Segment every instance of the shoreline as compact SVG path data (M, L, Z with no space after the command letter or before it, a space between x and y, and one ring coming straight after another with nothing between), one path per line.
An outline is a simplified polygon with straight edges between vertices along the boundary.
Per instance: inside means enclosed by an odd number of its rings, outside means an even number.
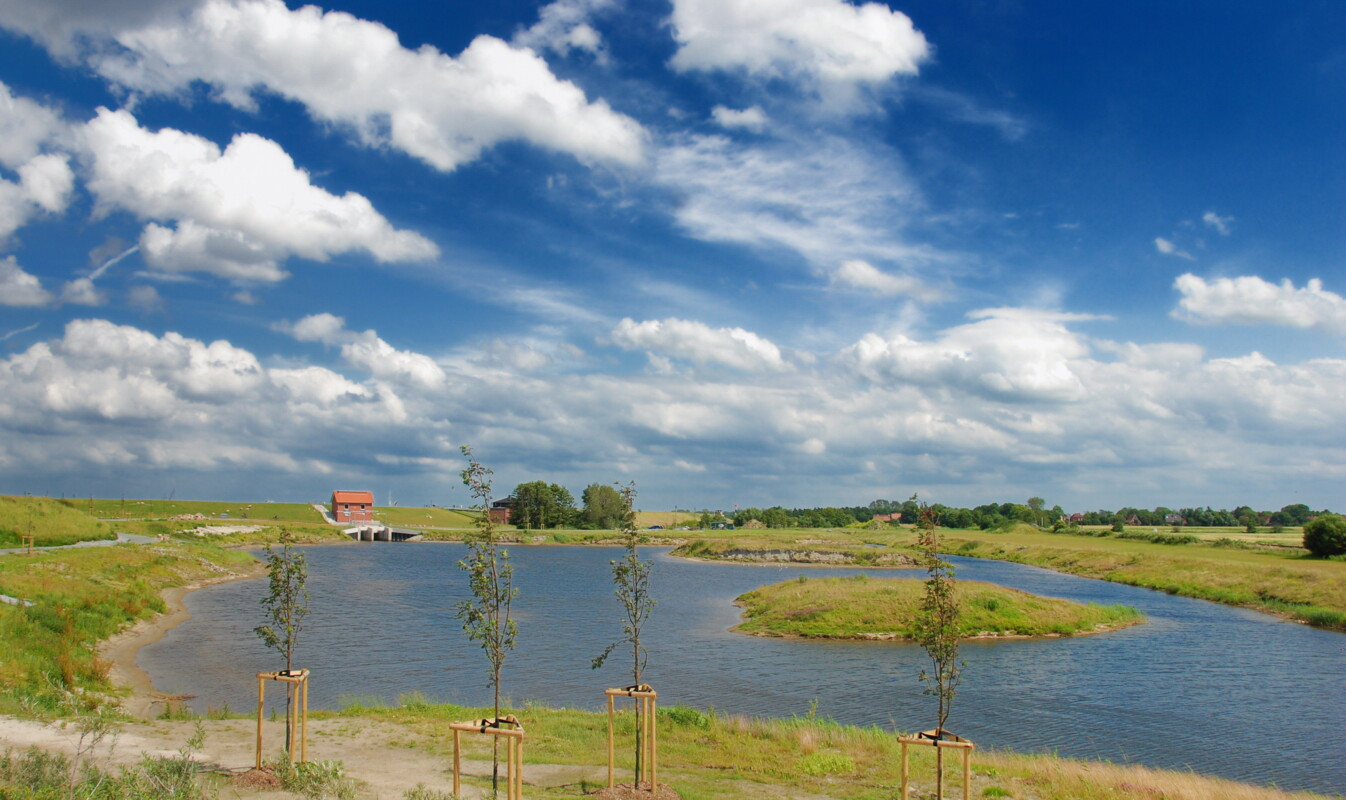
M100 643L96 650L97 656L109 662L108 679L115 687L128 689L129 693L118 703L126 714L139 719L152 719L159 713L155 706L164 706L185 696L160 692L154 685L150 676L137 662L138 653L144 647L159 641L170 631L192 617L184 601L189 593L208 586L260 577L265 574L264 565L259 561L254 569L164 589L161 594L167 609L148 619L143 619Z
M993 632L983 632L959 637L960 642L999 641L1012 641L1075 638L1110 633L1143 624L1145 619L1112 625L1104 625L1067 634L1057 633L1031 634L1008 634ZM729 629L732 633L754 637L796 640L857 641L901 642L914 643L915 638L899 636L893 633L880 633L849 635L805 634L761 632L751 632L740 630L741 625L737 625Z

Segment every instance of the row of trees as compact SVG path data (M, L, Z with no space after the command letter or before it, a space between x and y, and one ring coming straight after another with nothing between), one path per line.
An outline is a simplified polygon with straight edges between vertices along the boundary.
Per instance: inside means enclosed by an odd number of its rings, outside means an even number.
M1103 509L1068 515L1058 504L1048 509L1041 498L1033 497L1023 504L1016 503L986 504L970 508L933 504L928 507L942 527L991 529L1011 522L1022 522L1045 527L1060 521L1083 525L1131 524L1153 526L1192 526L1201 527L1267 525L1299 526L1329 511L1316 511L1303 504L1288 505L1277 511L1259 511L1247 506L1239 506L1232 510L1215 510L1209 507L1172 509L1160 506L1153 509L1126 507L1114 511ZM899 514L902 522L914 523L921 514L921 508L914 496L907 501L875 500L866 506L801 509L769 508L745 508L736 510L731 520L741 528L754 519L769 528L800 528L843 527L858 522L868 522L876 517Z
M518 484L511 498L512 502L511 521L522 529L617 529L623 524L625 514L622 495L614 486L594 483L586 487L582 494L582 506L577 508L572 494L565 487L540 481Z

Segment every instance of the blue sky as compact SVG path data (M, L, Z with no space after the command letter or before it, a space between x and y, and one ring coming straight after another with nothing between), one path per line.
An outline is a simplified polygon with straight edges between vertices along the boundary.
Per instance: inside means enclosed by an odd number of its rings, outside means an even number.
M1346 505L1346 274L1346 5L1334 1L1069 3L936 0L890 5L823 0L728 0L286 4L280 0L132 0L117 4L0 2L0 492L308 501L336 488L367 488L406 503L463 503L461 443L496 470L498 493L535 478L570 486L636 480L642 508L847 505L910 496L966 505L1042 496L1065 507Z

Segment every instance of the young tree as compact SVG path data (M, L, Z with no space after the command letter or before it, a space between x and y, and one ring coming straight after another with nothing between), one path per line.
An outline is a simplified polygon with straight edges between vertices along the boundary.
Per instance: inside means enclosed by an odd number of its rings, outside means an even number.
M637 549L638 532L633 504L636 493L635 483L628 483L619 489L622 505L622 531L626 553L622 558L611 562L615 595L623 606L623 637L606 648L603 653L593 659L592 668L600 669L614 650L625 643L631 647L633 685L639 686L649 656L641 641L641 634L655 604L649 589L652 563L640 560ZM641 703L636 705L635 775L641 776L643 767L642 760L643 748L642 732L644 728L640 714Z
M285 676L293 672L294 654L303 625L303 618L308 615L307 567L304 555L292 549L293 537L288 529L282 528L279 535L280 551L273 550L269 544L264 550L269 576L268 593L260 600L270 624L260 625L253 630L267 647L277 650L285 659ZM290 708L294 700L295 684L287 684L286 703L286 743L291 741Z
M476 530L467 537L468 556L458 562L458 567L468 573L472 598L461 601L457 606L456 613L470 641L477 641L486 654L491 667L489 684L493 689L494 718L500 718L501 674L506 657L515 645L517 627L510 615L511 603L518 593L512 582L512 568L508 551L498 549L494 521L491 516L491 470L474 460L470 446L464 445L460 448L469 463L461 473L462 480L479 504L480 514L475 521ZM497 793L499 773L498 736L494 739L492 781L492 792Z
M917 641L930 659L930 670L921 669L919 680L927 684L924 693L936 696L938 703L938 723L935 730L936 741L946 736L945 726L965 662L959 658L959 604L955 590L954 567L939 556L939 535L934 512L928 507L922 507L918 519L918 544L927 573L924 595L917 616L915 629ZM942 749L936 744L936 798L942 797Z

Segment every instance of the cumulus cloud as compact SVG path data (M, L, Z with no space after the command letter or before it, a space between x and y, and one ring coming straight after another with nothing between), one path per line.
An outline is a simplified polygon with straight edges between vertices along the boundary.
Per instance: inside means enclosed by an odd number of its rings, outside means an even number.
M43 151L46 146L63 138L66 126L57 113L51 109L25 97L14 95L7 85L0 81L0 166L16 169Z
M573 50L587 51L601 63L608 61L601 35L589 23L594 13L612 7L616 0L556 0L540 9L538 21L527 29L519 32L512 40L514 45L529 48L537 52L553 51L565 56Z
M999 309L980 312L981 320L949 329L934 341L921 342L900 334L887 339L871 332L839 355L840 364L877 383L888 385L909 382L952 387L998 399L1013 401L1076 401L1084 396L1084 385L1071 363L1090 354L1086 341L1050 315L1016 313L1012 310Z
M365 145L397 148L443 171L478 158L483 150L505 141L522 141L589 161L635 164L641 160L644 130L632 119L614 111L602 100L590 102L575 84L558 79L535 51L480 35L458 56L449 56L428 45L412 50L402 47L396 34L385 26L341 12L324 12L313 5L291 10L281 0L205 0L188 15L161 15L143 26L123 26L113 34L119 49L99 51L89 58L103 76L137 92L169 94L185 91L196 80L210 86L221 100L243 109L255 108L255 94L264 90L303 104L314 118L348 127ZM578 26L567 31L572 46L596 43Z
M40 279L22 269L13 255L0 258L0 305L15 307L40 307L50 305L54 300L53 295L42 287Z
M1245 276L1207 280L1187 272L1175 280L1174 287L1182 296L1174 313L1175 317L1193 322L1211 324L1268 324L1319 330L1340 335L1346 333L1346 297L1324 289L1321 279L1311 279L1301 288L1296 288L1288 278L1276 285L1256 276Z
M143 25L159 17L164 17L199 4L200 0L119 0L115 2L88 2L84 0L44 0L40 2L26 2L22 0L2 0L0 4L0 25L31 37L59 56L69 58L77 54L88 37L106 37L118 31Z
M838 0L783 0L767 3L756 0L675 0L671 19L678 48L671 65L681 71L740 70L754 77L798 79L809 83L838 85L883 82L897 75L916 73L920 64L930 56L930 46L906 15L875 2L857 6Z
M745 109L733 109L717 104L712 110L712 119L723 128L732 129L743 129L755 132L760 132L764 130L769 120L766 114L761 107L755 105Z
M409 381L424 388L432 388L443 385L447 374L433 359L422 354L396 349L380 338L373 329L360 332L351 331L346 328L344 318L324 312L304 317L292 325L282 324L278 327L300 341L318 342L331 346L339 346L343 357L350 365L362 368L379 379Z
M617 347L660 348L671 359L748 368L620 374L599 368L539 372L506 359L449 358L440 364L448 378L436 384L351 377L292 358L286 368L269 368L242 347L90 320L76 321L60 336L0 359L0 424L9 464L22 464L23 475L102 474L218 486L247 465L248 478L238 489L255 492L260 479L279 492L310 493L338 481L388 475L369 464L397 465L400 482L434 494L455 471L456 444L468 440L489 453L502 482L532 478L539 458L554 466L557 481L577 488L604 474L633 475L642 485L684 487L689 472L708 502L836 502L837 485L864 497L888 496L893 476L959 502L997 500L1050 480L1094 503L1114 503L1134 492L1189 492L1221 502L1271 480L1291 481L1303 491L1328 491L1346 477L1338 455L1346 442L1340 399L1346 391L1346 359L1323 359L1283 365L1257 354L1209 360L1198 346L1091 341L1070 328L1088 315L987 308L965 325L902 337L874 334L843 350L779 370L762 340L697 323L624 323L612 338ZM339 346L373 341L338 320L314 316L290 326L292 333ZM1210 456L1223 451L1240 454L1226 463ZM818 486L819 463L826 464L827 486ZM0 474L17 475L17 468L0 463Z
M1203 223L1207 226L1213 228L1222 236L1228 236L1231 231L1230 225L1235 219L1231 216L1222 217L1212 211L1208 211L1203 214L1202 219Z
M361 250L381 261L423 260L438 256L438 247L417 233L395 229L364 197L351 191L339 197L313 185L310 179L275 142L252 134L238 134L223 151L207 139L170 128L154 132L141 128L129 112L101 109L84 130L92 165L88 185L102 211L125 209L145 219L171 221L172 228L152 221L143 231L139 245L148 266L164 272L205 272L236 281L277 282L286 276L279 263L292 255L322 262L337 254Z
M620 347L630 350L644 350L655 355L685 360L702 365L719 365L745 371L778 370L784 369L786 365L778 347L768 340L740 328L711 328L703 323L678 319L650 320L638 322L626 317L612 331L611 340Z
M864 260L855 259L843 262L831 276L832 285L860 290L880 296L889 297L905 295L927 300L934 299L939 296L920 281L905 275L894 275L881 271Z

